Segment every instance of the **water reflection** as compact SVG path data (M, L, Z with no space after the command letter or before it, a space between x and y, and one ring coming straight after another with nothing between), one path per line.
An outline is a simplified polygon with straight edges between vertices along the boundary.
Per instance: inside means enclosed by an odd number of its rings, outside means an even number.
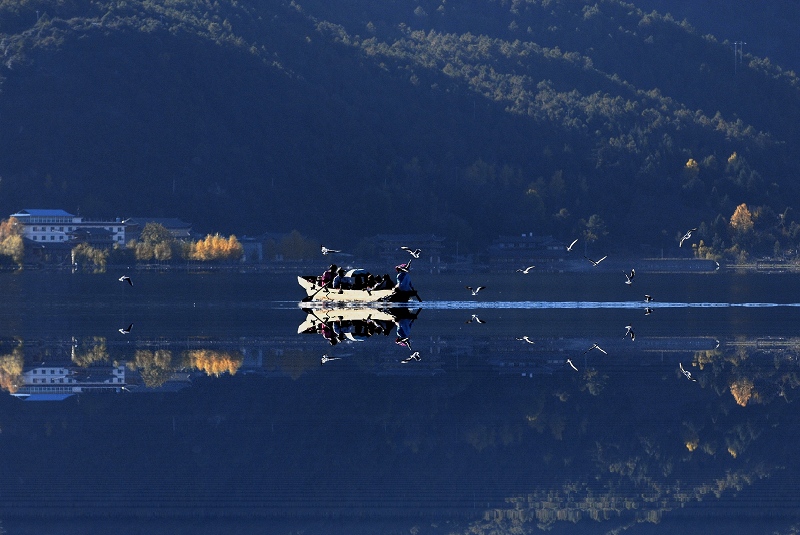
M422 518L420 533L508 533L569 527L579 521L583 531L636 533L638 527L714 513L739 518L789 518L798 507L800 465L794 451L800 425L794 404L800 393L800 339L792 337L797 305L700 301L701 306L684 307L681 300L648 303L655 313L644 316L644 302L602 301L602 311L578 301L496 301L496 308L479 301L431 300L414 309L303 309L253 296L253 304L241 312L239 303L185 298L186 305L128 302L102 333L93 310L80 321L45 322L60 328L39 337L7 338L0 346L0 389L17 394L62 396L74 392L119 392L109 396L74 396L64 403L41 404L7 401L0 439L15 455L3 488L8 508L55 509L46 499L52 495L73 507L73 498L146 517L155 511L167 515L184 506L220 518L304 514L396 517L399 510ZM112 468L129 457L109 453L147 451L147 462L130 461L123 485ZM114 336L121 319L135 314L139 329L127 336ZM84 309L48 307L45 314L83 318ZM55 457L62 469L35 471L41 457ZM622 338L624 324L635 320L636 340ZM68 461L92 459L92 471L75 466ZM475 312L487 323L464 322ZM155 395L182 388L180 395Z

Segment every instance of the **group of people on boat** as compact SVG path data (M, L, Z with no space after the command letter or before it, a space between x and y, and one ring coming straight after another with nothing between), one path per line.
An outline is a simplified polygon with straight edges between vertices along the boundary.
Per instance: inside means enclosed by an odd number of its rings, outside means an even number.
M386 290L391 289L416 295L409 272L411 261L394 267L397 273L395 282L389 274L381 275L375 275L363 269L352 269L347 271L342 267L332 264L317 279L319 286L341 291L346 290L360 290L369 292L377 290Z

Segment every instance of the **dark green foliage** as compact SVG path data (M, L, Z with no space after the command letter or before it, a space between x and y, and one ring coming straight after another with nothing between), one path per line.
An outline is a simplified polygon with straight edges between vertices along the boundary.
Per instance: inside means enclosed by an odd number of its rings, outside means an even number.
M778 215L797 200L799 81L794 73L746 52L735 70L730 45L683 21L616 0L589 5L574 0L479 1L468 4L405 0L391 2L320 0L294 2L262 1L5 1L0 5L0 214L28 207L59 207L88 216L107 217L146 213L188 219L198 231L246 234L296 229L303 234L354 246L362 237L385 232L434 232L459 242L463 252L481 250L496 235L523 232L569 237L583 231L592 216L600 217L617 247L674 244L667 237L705 221L713 229L741 203ZM796 245L788 231L764 233L769 249ZM700 171L688 177L683 169L691 157ZM781 228L790 229L796 216L790 211Z

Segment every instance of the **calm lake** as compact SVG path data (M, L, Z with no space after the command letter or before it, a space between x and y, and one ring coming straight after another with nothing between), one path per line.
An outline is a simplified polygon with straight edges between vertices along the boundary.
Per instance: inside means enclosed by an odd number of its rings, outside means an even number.
M218 273L130 273L134 286L116 281L122 272L91 275L47 272L0 273L0 525L8 534L137 533L420 533L450 534L529 533L797 533L800 528L800 462L796 453L800 431L800 276L783 274L662 274L638 272L631 286L619 272L442 275L412 273L422 301L396 310L331 310L299 307L303 292L294 275ZM487 286L475 297L464 287Z

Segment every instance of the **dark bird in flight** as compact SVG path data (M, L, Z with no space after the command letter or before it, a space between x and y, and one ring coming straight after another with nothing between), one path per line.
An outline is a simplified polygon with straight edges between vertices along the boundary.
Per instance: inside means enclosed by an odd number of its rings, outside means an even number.
M633 280L635 276L635 270L633 269L632 268L629 274L624 272L624 274L626 278L625 284L630 285L633 283Z
M326 255L334 253L339 253L342 251L338 250L330 249L324 246L321 246L321 251L323 255Z
M644 314L647 315L648 315L652 314L653 310L652 308L648 307L647 306L644 310Z
M126 282L130 285L132 286L132 281L130 277L126 275L122 275L118 280L121 282Z
M118 329L119 332L123 334L129 334L131 331L132 327L132 323L126 328L122 328Z
M567 252L571 252L576 243L577 243L578 239L574 239L566 248Z
M647 302L651 302L654 300L652 296L648 294L645 294L644 297L644 301Z
M414 259L418 259L419 258L422 251L418 248L413 250L408 247L402 246L399 248L409 253Z
M421 359L419 352L418 351L413 353L408 357L407 358L400 361L402 363L408 363L414 361L420 361Z
M529 273L531 269L535 268L534 264L523 269L517 269L516 272L520 272L524 274L528 274Z
M626 331L623 337L630 337L631 341L635 341L635 333L634 333L632 325L631 326L630 324L625 327Z
M584 353L585 354L595 349L596 349L603 353L603 354L607 354L607 352L600 347L597 343L594 343L591 347L587 349Z
M598 264L607 258L607 254L606 256L604 256L598 260L596 260L596 261L588 257L584 256L592 265L596 267Z
M683 368L682 363L679 363L680 369L683 375L688 379L695 382L698 380L694 378L693 379L691 372Z
M679 247L681 247L684 241L690 238L691 237L693 232L697 231L697 228L693 228L689 230L688 230L681 239L679 245Z
M473 296L476 296L481 290L487 288L484 286L478 286L474 288L470 286L465 286L465 288L469 290Z

